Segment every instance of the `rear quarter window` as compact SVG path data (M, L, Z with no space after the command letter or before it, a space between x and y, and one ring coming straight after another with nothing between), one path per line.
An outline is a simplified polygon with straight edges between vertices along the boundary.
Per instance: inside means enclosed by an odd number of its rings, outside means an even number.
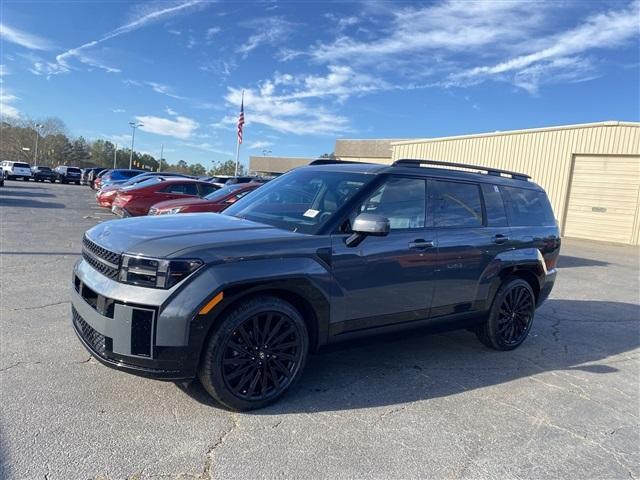
M540 191L511 187L500 187L504 202L506 212L511 226L555 226L555 218L549 201L545 193Z

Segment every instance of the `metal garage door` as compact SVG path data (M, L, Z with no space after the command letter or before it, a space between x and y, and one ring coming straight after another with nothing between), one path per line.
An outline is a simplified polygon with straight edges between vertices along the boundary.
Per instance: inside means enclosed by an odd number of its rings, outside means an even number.
M571 182L564 236L630 244L638 244L638 236L640 185L640 156L599 156L575 155L574 166Z

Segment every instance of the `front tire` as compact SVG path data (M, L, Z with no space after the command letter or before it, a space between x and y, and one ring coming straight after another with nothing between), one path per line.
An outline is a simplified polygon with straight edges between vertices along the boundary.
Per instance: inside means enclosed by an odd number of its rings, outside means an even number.
M299 312L289 303L273 296L259 296L240 303L223 316L210 337L204 351L198 374L200 381L209 394L221 404L233 410L248 410L261 408L273 403L283 396L300 377L306 362L309 346L308 334L305 322Z
M503 351L513 350L522 344L528 335L533 322L535 311L535 296L530 284L521 278L511 277L504 282L495 296L493 304L486 322L477 328L476 335L483 344L492 349Z

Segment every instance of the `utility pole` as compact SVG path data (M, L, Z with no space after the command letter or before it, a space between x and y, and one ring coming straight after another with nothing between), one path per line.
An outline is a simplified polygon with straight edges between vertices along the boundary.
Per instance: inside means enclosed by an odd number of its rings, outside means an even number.
M129 169L132 169L132 165L134 146L135 132L138 127L144 126L142 123L130 122L129 123L132 128L132 134L131 149L130 156Z
M114 153L113 164L113 168L116 169L117 167L117 163L116 165L117 159L117 153L118 147L116 143L114 146Z
M35 124L35 128L36 134L35 143L34 162L35 165L38 165L37 161L38 151L39 130L39 129L43 127L43 125L39 124Z
M162 142L161 147L161 151L159 165L159 170L157 171L162 171L162 167L163 153L164 144Z

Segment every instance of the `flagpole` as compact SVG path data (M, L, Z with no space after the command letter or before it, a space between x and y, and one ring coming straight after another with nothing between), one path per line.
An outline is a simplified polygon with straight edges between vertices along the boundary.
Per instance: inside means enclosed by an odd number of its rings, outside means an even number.
M238 176L238 171L239 157L240 145L240 141L238 137L237 142L236 155L235 172L235 176Z
M240 136L238 131L237 140L236 156L235 171L235 175L237 178L238 174L239 164L240 143ZM244 90L242 90L241 111L242 113L243 108Z

